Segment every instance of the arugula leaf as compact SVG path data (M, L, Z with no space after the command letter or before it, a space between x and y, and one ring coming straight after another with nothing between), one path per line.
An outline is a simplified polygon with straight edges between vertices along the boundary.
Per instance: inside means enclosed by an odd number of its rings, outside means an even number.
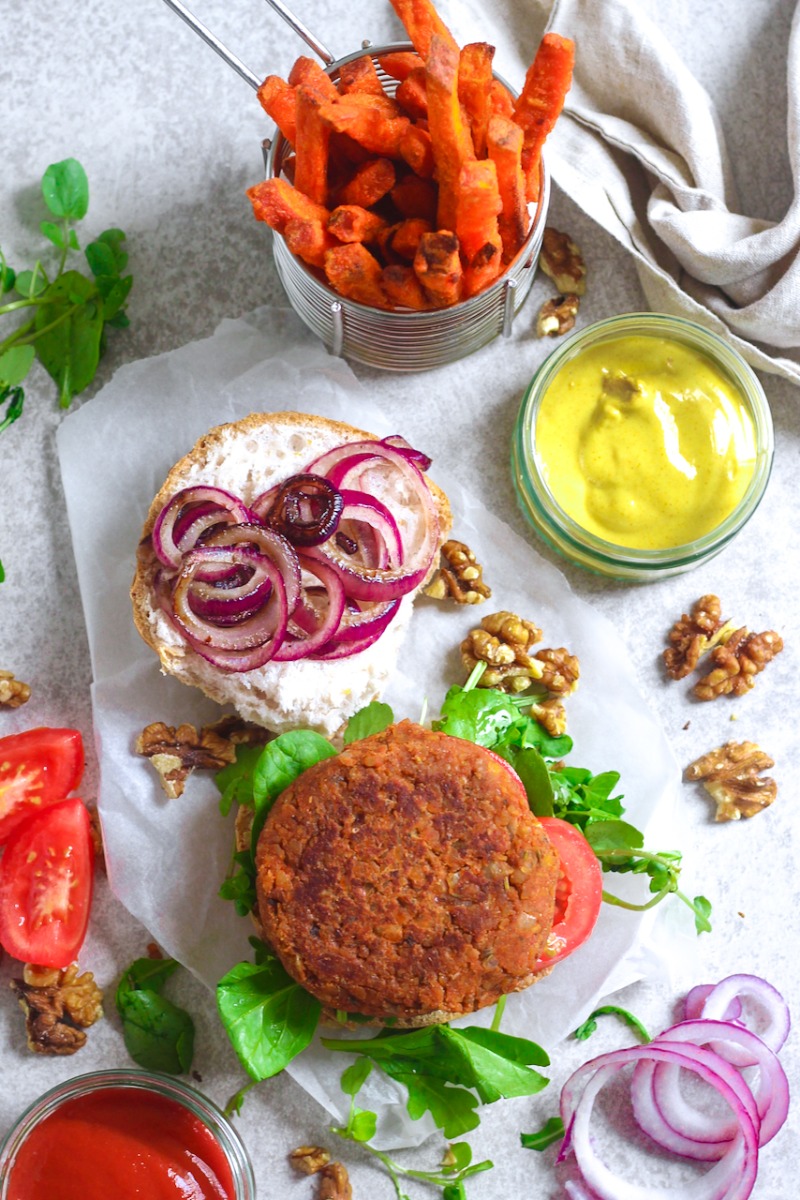
M223 1024L244 1068L253 1079L262 1080L277 1074L310 1043L316 1029L321 1009L320 1003L291 978L275 956L263 950L257 963L242 962L225 975L217 985L217 1005Z
M132 1059L145 1069L174 1074L187 1073L191 1066L194 1046L194 1026L190 1015L161 994L162 987L180 964L172 958L158 959L141 958L134 961L124 973L117 988L115 1001L122 1023L125 1046Z
M383 731L394 722L394 715L390 705L374 700L352 716L348 722L343 737L344 744L349 744L354 741Z
M638 1035L644 1044L651 1042L652 1038L639 1019L626 1009L615 1005L604 1005L593 1011L590 1015L574 1032L573 1036L579 1040L586 1040L597 1030L597 1017L605 1015L613 1015L618 1017L630 1026Z
M42 180L42 192L46 205L54 215L70 220L79 220L86 216L89 202L89 189L88 180L84 169L78 161L72 157L48 166Z
M546 1149L550 1145L564 1137L565 1129L562 1121L558 1116L549 1119L539 1131L534 1133L520 1133L520 1139L522 1147L539 1151Z

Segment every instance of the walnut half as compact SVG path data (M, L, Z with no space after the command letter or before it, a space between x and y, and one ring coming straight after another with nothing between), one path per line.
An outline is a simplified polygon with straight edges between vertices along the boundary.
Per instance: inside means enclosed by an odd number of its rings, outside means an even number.
M12 672L0 669L0 706L14 709L19 707L29 700L32 690L28 684L16 679Z
M27 1042L30 1049L37 1053L62 1056L73 1054L86 1043L85 1030L103 1016L103 996L91 972L78 973L77 965L73 964L63 970L41 967L34 964L25 964L22 979L12 979L10 985L26 1015Z
M425 595L438 600L450 599L460 604L474 604L481 603L491 596L491 589L482 579L482 568L473 551L465 543L452 539L445 542L442 547L439 571L423 590Z
M752 817L774 802L777 794L777 784L771 777L761 776L761 772L774 766L774 760L754 742L729 742L709 752L689 765L684 773L687 780L700 781L716 803L715 819L719 822Z
M741 696L754 687L756 675L783 649L783 640L777 632L771 630L756 634L743 627L732 634L725 643L717 646L711 653L712 670L698 681L693 690L696 697L701 700L711 700L721 695Z
M538 313L536 329L538 337L558 337L568 332L574 327L580 304L579 297L574 293L565 293L551 298L543 303Z
M581 251L568 235L550 226L545 226L539 260L539 266L546 275L551 278L560 292L565 294L572 293L577 297L586 293L586 267Z
M176 728L161 722L156 722L147 726L138 737L135 745L136 753L149 758L160 776L163 788L167 796L174 799L182 795L185 783L192 770L197 768L218 771L235 760L235 745L231 738L220 735L213 726L205 726L199 731L191 724L182 724Z

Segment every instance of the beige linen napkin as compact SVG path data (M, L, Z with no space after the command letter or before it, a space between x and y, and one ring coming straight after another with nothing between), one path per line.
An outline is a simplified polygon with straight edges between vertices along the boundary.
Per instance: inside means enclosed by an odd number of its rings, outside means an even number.
M575 77L563 113L546 145L547 160L555 183L634 255L650 306L701 322L728 337L754 366L800 381L800 200L797 185L800 145L800 7L795 14L785 62L764 60L764 70L788 71L788 161L795 186L793 199L779 222L742 213L733 176L769 168L773 164L737 160L732 172L721 124L711 98L636 0L498 0L490 40L497 34L498 60L507 56L521 65L531 52L532 27L549 12L547 27L576 41ZM713 36L718 46L730 45L725 27L732 17L726 0L699 6L669 6L658 14L659 25L676 30L682 38ZM478 0L463 0L448 7L460 29L479 17ZM509 77L518 82L519 67Z

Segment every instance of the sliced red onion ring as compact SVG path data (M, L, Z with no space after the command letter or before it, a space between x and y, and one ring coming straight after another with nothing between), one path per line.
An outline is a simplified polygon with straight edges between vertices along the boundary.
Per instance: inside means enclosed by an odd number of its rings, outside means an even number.
M359 640L373 635L380 636L399 611L401 601L396 599L387 602L368 604L358 607L345 609L336 637L337 642L345 642Z
M423 472L428 470L432 462L431 458L422 452L415 449L400 435L392 435L382 440L382 444L390 446L406 457L418 467Z
M698 985L691 989L684 1001L684 1019L689 1020L696 1019L703 1016L704 1001L717 985L707 984L705 985ZM741 1016L742 1008L740 1000L736 997L731 1001L726 1010L721 1016L722 1020L731 1021L737 1020Z
M788 1006L784 998L771 984L759 977L748 974L737 974L728 977L712 987L704 999L698 1015L704 1018L723 1020L729 1019L726 1015L737 1003L740 1011L735 1019L743 1020L743 999L753 1002L759 1014L765 1018L763 1025L755 1030L759 1038L776 1053L781 1049L789 1033L791 1022ZM741 1066L749 1065L740 1054L729 1060Z
M354 522L362 523L369 527L385 548L386 553L380 557L381 564L387 569L398 569L403 562L404 554L401 536L395 519L391 512L382 502L365 492L343 489L340 493L342 500L341 523Z
M188 603L197 617L223 625L235 624L254 614L268 599L273 584L266 572L254 568L245 582L234 585L228 581L239 577L232 572L222 576L220 582L213 585L205 582L205 573L202 568L196 572L193 585L188 594Z
M258 497L254 503L254 509L265 523L285 537L296 547L305 547L322 543L334 534L338 526L342 511L343 501L338 489L327 479L317 474L307 472L291 476L281 484Z
M253 515L240 499L223 489L202 485L183 489L177 492L162 509L155 522L152 534L152 545L157 558L164 565L177 569L180 565L183 553L193 548L198 536L214 524L247 522ZM179 523L180 546L177 541L175 527Z
M215 548L224 547L251 546L273 561L278 568L282 577L286 593L286 599L289 615L293 612L300 598L301 573L297 553L288 541L277 532L257 524L249 523L241 523L227 527L206 539L204 546Z
M249 650L275 638L277 633L281 641L285 632L288 615L284 582L279 569L270 559L247 547L199 547L184 558L183 565L172 589L172 608L177 623L193 641L213 650ZM251 615L232 626L220 625L198 615L191 606L190 599L197 571L208 561L219 561L227 559L230 565L250 564L258 574L269 579L271 586L268 600Z
M752 1096L738 1073L711 1051L688 1045L661 1043L658 1039L646 1046L635 1046L600 1056L578 1069L565 1084L561 1098L561 1115L567 1132L559 1157L560 1162L572 1153L585 1183L598 1200L645 1200L656 1197L660 1200L748 1200L756 1180L758 1149L757 1114ZM597 1153L590 1134L590 1121L595 1101L600 1091L626 1066L641 1062L675 1065L689 1071L712 1086L729 1107L736 1121L736 1133L715 1165L701 1177L673 1188L655 1188L632 1183L613 1172Z
M337 632L346 605L346 596L337 572L326 564L301 555L299 560L301 569L313 575L322 585L325 595L317 598L317 603L312 604L303 597L294 612L285 639L274 655L274 661L281 662L294 661L311 656L327 645Z

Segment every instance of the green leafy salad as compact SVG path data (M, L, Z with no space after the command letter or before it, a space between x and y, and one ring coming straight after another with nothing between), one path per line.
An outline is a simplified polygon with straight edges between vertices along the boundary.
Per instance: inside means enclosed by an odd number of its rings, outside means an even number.
M470 1147L462 1141L451 1145L439 1169L419 1172L399 1165L369 1143L376 1132L377 1114L357 1107L356 1098L371 1071L379 1070L406 1088L408 1116L416 1120L427 1112L449 1142L479 1125L478 1106L504 1098L534 1095L549 1082L537 1069L550 1063L546 1053L533 1042L500 1032L503 1001L496 1006L492 1027L436 1025L410 1030L394 1028L390 1019L375 1035L353 1039L351 1030L372 1018L341 1012L335 1015L349 1036L320 1038L325 1049L357 1056L342 1074L341 1087L350 1100L348 1122L332 1132L359 1143L384 1163L402 1200L401 1175L442 1187L444 1200L465 1197L464 1180L492 1165L489 1161L472 1164ZM632 909L647 910L673 892L693 910L697 932L709 930L710 903L702 897L690 899L679 890L681 854L646 851L642 834L624 818L622 797L614 793L621 777L614 770L598 774L562 763L574 744L569 736L552 737L530 713L531 699L477 686L485 664L479 664L465 685L450 688L432 729L485 746L508 761L522 779L532 811L539 817L558 817L581 830L606 873L635 873L647 878L649 895L638 904L603 892L604 901ZM269 948L253 937L254 959L237 965L218 982L217 1001L223 1024L251 1082L228 1103L236 1111L249 1087L278 1073L314 1039L323 1006L291 978ZM275 800L294 779L314 764L338 753L333 745L314 731L302 730L282 734L264 747L238 746L236 762L216 776L224 815L236 803L253 809L250 849L236 853L220 892L246 917L255 903L255 850L260 832ZM346 744L386 729L395 720L390 706L374 701L350 720L343 738Z

